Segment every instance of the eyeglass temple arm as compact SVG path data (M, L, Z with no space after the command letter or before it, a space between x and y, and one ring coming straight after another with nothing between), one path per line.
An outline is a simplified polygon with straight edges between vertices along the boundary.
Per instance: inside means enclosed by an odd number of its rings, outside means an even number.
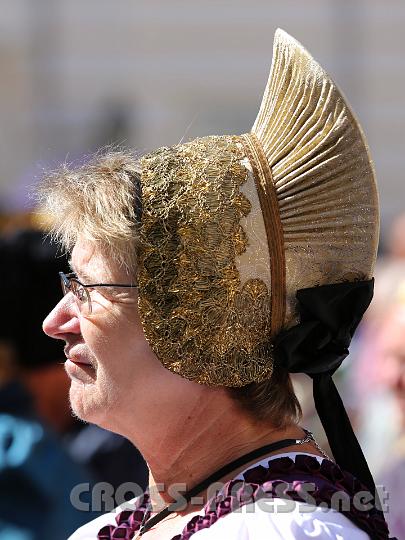
M108 284L102 283L88 284L84 284L82 283L78 280L75 281L79 282L82 286L87 287L109 287L128 288L138 288L138 285L122 284L114 284L116 283Z

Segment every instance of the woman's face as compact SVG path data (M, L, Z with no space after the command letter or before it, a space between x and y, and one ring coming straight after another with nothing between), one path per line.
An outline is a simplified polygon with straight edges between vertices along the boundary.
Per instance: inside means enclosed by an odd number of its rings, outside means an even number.
M50 337L65 340L66 371L71 380L70 399L72 410L81 419L101 425L108 429L128 435L128 423L134 424L134 419L139 414L141 422L154 422L162 419L162 413L181 418L186 402L188 408L198 401L205 388L170 372L164 368L146 341L137 309L137 289L101 289L91 291L92 314L84 317L71 291L66 295L46 318L43 325L44 330ZM105 254L94 242L79 239L73 250L71 264L82 283L112 283L129 284L131 280L126 271Z

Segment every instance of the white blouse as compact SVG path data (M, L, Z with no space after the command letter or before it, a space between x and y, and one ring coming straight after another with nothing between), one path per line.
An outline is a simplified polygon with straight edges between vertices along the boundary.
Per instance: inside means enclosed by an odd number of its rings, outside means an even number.
M369 536L342 514L334 510L315 507L305 503L297 503L286 509L286 501L278 498L261 500L243 507L240 511L234 512L220 518L211 527L195 532L191 539L202 540L307 540L370 540ZM99 517L78 529L68 540L96 540L99 530L106 525L115 523L115 517L122 509L118 508L111 512ZM260 465L266 466L271 459L282 457L289 457L293 459L299 454L304 453L292 452L268 457L249 466L247 470ZM243 479L243 472L234 478ZM320 463L323 458L315 456ZM181 534L181 529L175 533Z

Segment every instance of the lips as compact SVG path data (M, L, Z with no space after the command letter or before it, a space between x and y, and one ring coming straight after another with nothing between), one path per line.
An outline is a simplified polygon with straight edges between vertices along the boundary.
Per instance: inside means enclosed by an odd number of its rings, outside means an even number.
M97 379L96 370L91 364L85 363L74 362L68 358L65 363L64 367L66 372L71 379L72 380L82 383L89 384L95 383Z
M68 357L67 360L68 360L75 364L80 365L93 367L91 363L89 362L80 361L80 360L70 357Z
M64 349L64 352L67 359L76 364L83 365L88 365L93 367L92 363L82 354L81 353L80 348L82 348L82 345L78 345L70 346L66 345Z

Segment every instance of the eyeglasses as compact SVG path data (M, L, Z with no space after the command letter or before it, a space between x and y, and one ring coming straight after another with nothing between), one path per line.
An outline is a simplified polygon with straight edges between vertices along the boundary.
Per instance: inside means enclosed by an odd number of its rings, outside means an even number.
M92 311L92 305L90 291L96 288L137 288L139 285L125 284L107 284L103 283L87 284L82 284L77 277L76 273L65 274L64 272L59 272L63 294L65 295L72 291L81 313L85 316L91 315Z

